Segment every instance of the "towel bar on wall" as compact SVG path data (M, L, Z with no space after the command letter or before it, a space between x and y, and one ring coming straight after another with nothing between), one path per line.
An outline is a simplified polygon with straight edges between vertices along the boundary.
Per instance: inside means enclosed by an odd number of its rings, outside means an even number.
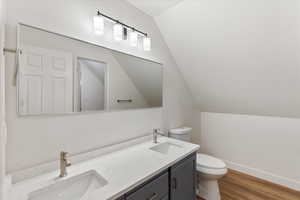
M119 100L118 98L117 102L120 103L131 103L132 101L132 99L124 100Z
M5 48L3 48L3 52L5 53L6 52L12 53L16 53L19 51L17 49Z

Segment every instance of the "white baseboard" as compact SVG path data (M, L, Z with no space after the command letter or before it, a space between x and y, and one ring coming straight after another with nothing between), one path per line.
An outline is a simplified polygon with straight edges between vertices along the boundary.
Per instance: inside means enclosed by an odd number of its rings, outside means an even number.
M227 161L225 160L226 163L228 168L247 174L251 175L264 180L280 185L284 186L297 191L300 191L300 181L295 180L280 176L261 170L249 167L229 161Z

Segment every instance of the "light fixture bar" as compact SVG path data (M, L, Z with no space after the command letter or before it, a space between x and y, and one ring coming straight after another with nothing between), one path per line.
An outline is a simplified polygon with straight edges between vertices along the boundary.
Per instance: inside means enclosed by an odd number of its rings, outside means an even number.
M148 37L148 34L137 29L122 22L109 16L104 14L99 11L97 11L97 14L106 18L116 23L120 24L125 27L133 30L134 31L135 31L145 36L146 37Z

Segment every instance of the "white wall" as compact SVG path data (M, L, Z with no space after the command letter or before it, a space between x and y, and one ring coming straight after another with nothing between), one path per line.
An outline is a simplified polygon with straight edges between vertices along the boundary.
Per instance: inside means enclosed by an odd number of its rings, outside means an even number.
M127 55L119 53L113 53L113 54L117 61L122 64L122 67L127 74L130 78L138 90L143 96L148 104L145 106L152 107L160 107L162 104L162 86L163 78L162 76L163 68L160 64L153 62L146 61L138 58L133 57L129 59Z
M211 112L232 113L289 117L300 117L300 58L297 53L300 49L300 1L295 0L189 0L184 0L155 18L158 25L166 41L196 100L197 105L202 111Z
M145 12L151 16L156 16L162 13L167 9L175 5L182 0L150 0L152 1L146 0L126 0L138 8Z
M81 108L83 111L87 111L104 110L105 108L106 89L105 76L107 64L84 59L79 59L78 62L80 66L80 84L79 88L80 92L80 98L81 98L80 102Z
M147 102L146 100L142 93L138 89L131 77L130 77L126 71L123 66L123 63L120 63L118 59L117 60L114 54L115 53L110 52L110 57L114 62L115 67L111 68L110 66L109 71L109 106L111 110L122 110L126 109L147 108L148 106ZM120 99L132 99L132 103L118 103L117 100Z
M4 35L5 29L4 25L6 16L6 1L4 0L0 0L0 200L4 200L4 186L5 166L5 154L6 134L5 111L5 74L4 61L4 57L2 51L4 47Z
M300 189L300 147L299 143L300 139L300 106L300 58L298 54L300 50L300 1L293 0L184 0L155 18L158 25L182 73L194 96L199 112L194 114L194 141L201 141L201 150L231 162L229 166L290 187ZM243 115L203 113L201 117L200 111L222 113L248 114L253 116ZM276 116L296 118L280 118Z
M201 137L200 142L202 151L213 155L227 161L229 167L235 169L263 178L268 180L300 191L300 158L299 154L300 150L300 119L272 117L268 117L244 115L232 114L208 113L203 112L196 120L201 123ZM199 132L194 132L194 135L199 135Z
M146 134L152 131L152 127L158 127L162 125L166 128L183 125L189 118L192 108L192 98L178 70L176 64L170 54L153 20L148 16L122 0L63 0L28 0L24 1L10 0L8 4L8 46L16 47L16 23L20 21L46 29L102 45L147 58L161 61L164 65L164 108L106 113L47 117L18 118L15 111L16 99L16 92L12 82L13 77L8 77L7 83L9 89L6 94L10 111L7 116L8 124L8 134L7 161L8 173L52 160L57 159L59 151L64 150L75 153L92 148L103 146ZM97 8L105 13L143 30L150 33L153 43L153 48L151 52L146 52L129 47L127 43L118 43L113 41L109 35L97 37L92 34L92 18L95 14ZM13 68L15 64L13 55L8 57L7 68Z

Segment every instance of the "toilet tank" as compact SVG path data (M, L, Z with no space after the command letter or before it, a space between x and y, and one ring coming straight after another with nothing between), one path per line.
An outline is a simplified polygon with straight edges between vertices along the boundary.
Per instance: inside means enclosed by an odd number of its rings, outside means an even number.
M190 142L191 140L191 134L192 128L188 127L180 127L182 128L178 128L170 129L169 132L169 136L172 138L184 141Z

